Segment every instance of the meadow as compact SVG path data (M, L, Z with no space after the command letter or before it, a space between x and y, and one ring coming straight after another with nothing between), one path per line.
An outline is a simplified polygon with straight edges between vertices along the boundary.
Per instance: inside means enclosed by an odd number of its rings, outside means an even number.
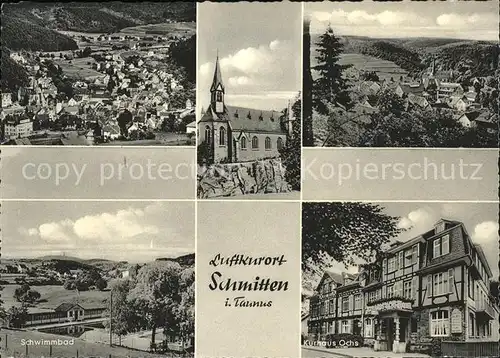
M39 302L36 306L36 308L45 309L53 309L62 303L67 302L77 302L86 308L99 307L103 307L106 305L105 301L109 295L109 291L100 291L96 290L84 291L66 290L63 286L51 285L45 286L32 286L31 289L38 291L41 295ZM18 285L5 285L2 294L2 299L4 302L4 307L7 309L13 306L17 306L20 304L14 298L14 292L16 288L21 287Z

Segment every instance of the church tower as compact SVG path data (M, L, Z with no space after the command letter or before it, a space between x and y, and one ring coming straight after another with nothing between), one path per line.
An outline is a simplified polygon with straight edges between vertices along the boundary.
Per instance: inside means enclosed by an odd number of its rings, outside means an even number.
M210 90L211 94L211 106L215 113L220 114L224 112L224 99L225 89L223 84L218 55L217 55L215 68L213 80Z

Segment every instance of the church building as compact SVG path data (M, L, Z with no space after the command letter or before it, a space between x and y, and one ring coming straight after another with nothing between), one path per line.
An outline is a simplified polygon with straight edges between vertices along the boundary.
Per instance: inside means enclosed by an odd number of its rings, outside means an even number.
M291 116L284 121L280 121L281 113L276 111L262 110L226 105L225 100L225 87L223 81L218 57L217 56L213 80L210 90L210 104L207 110L202 114L202 118L198 122L198 144L206 146L209 158L207 158L208 163L230 163L251 161L278 157L280 149L285 146L288 133L291 129Z

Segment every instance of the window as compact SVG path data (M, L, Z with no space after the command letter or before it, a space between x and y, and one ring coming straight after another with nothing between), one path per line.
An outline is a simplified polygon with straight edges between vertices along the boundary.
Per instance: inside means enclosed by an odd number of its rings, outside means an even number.
M403 284L403 296L406 298L411 299L413 298L412 289L412 281L405 281Z
M373 334L373 330L374 322L372 318L367 318L365 321L365 325L364 336L369 338L374 337Z
M280 150L283 148L283 142L282 138L278 137L277 142L277 149Z
M404 256L404 252L402 251L400 251L398 255L398 265L397 269L402 269L404 266L404 260L403 262Z
M258 139L255 135L252 139L252 148L254 149L258 149L259 146Z
M226 131L224 127L220 127L219 132L219 145L224 146L226 145Z
M243 136L240 141L241 145L241 149L243 150L246 150L247 148L247 142L246 137Z
M334 313L335 306L334 305L334 301L332 298L330 301L330 307L329 312L330 314Z
M392 298L394 295L394 290L395 288L393 283L392 285L388 285L387 288L387 298Z
M448 292L453 293L454 291L454 269L449 269L448 274L448 279L449 287Z
M265 149L267 150L271 150L271 139L268 137L266 137L265 140Z
M430 323L430 334L432 337L449 336L449 315L448 311L444 310L437 311L431 312Z
M361 305L361 294L358 294L354 296L354 310L357 310L362 308Z
M344 296L343 298L342 296L342 312L348 312L349 310L349 298L348 296Z
M433 296L436 296L446 294L450 292L449 279L449 272L435 274L433 274Z
M347 320L343 320L342 323L342 327L341 325L342 331L342 333L350 333L350 328L349 321Z
M205 142L208 144L212 143L211 142L211 130L209 126L206 126L205 129Z
M435 230L436 234L437 234L444 231L445 229L445 222L441 221L442 222L439 222L436 226Z
M218 102L222 102L222 92L218 91L216 93L216 101Z
M412 264L416 264L418 261L418 246L416 245L415 244L412 248Z
M388 268L387 272L389 273L395 271L396 269L396 257L392 257L388 259Z
M449 235L445 235L442 237L434 240L433 247L433 258L436 258L445 255L449 253Z

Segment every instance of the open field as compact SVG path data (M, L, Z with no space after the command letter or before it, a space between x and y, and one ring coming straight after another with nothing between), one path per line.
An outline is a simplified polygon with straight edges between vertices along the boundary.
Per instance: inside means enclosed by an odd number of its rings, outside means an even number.
M119 33L134 36L159 35L167 35L184 36L189 37L195 34L196 30L196 22L179 22L177 23L170 23L152 24L130 27L122 29Z
M83 291L79 292L72 290L67 290L62 286L46 285L48 286L32 286L32 289L38 291L41 295L40 303L36 305L36 308L45 309L52 309L64 302L78 302L87 308L96 307L101 307L105 306L105 299L109 296L109 291L97 291L99 290ZM4 307L7 309L14 305L16 306L20 304L14 299L14 292L16 288L21 287L18 285L5 285L2 294L2 299L4 302Z
M163 355L155 354L118 347L109 347L109 345L97 343L92 343L76 338L73 345L56 345L52 346L52 357L62 357L69 358L78 356L82 358L85 357L128 358L157 358L174 357L174 355ZM20 331L3 329L1 335L2 340L1 343L2 352L6 357L33 358L48 357L50 353L50 347L47 345L22 345L21 340L55 340L59 339L62 340L71 338L57 335L32 331Z
M340 55L339 63L343 65L352 65L355 69L370 72L376 72L380 79L390 80L391 77L396 79L409 73L393 62L391 61L379 59L371 56L355 53L346 53ZM314 49L311 53L311 68L317 64L315 57L316 53ZM315 71L312 70L313 77L315 77Z
M105 77L102 73L96 71L91 68L92 64L96 61L92 58L88 57L86 58L76 58L72 60L62 60L56 59L55 62L61 67L63 71L68 77L76 79L82 79L88 77Z

